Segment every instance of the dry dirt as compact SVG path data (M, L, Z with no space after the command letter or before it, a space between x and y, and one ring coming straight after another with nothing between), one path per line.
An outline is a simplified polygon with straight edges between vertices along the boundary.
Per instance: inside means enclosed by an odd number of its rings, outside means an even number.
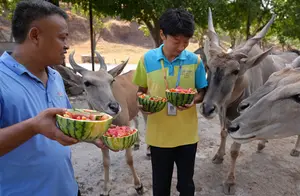
M290 157L289 152L293 147L296 137L277 140L270 141L262 153L256 153L256 142L243 145L241 151L236 168L237 190L235 195L240 196L296 196L300 195L300 179L299 158ZM197 193L195 195L208 196L222 196L222 183L226 176L230 165L229 148L232 141L229 137L228 140L225 158L223 164L219 165L212 164L211 160L219 144L219 124L217 119L208 121L199 115L199 132L200 140L197 153L194 179ZM102 155L100 150L92 144L81 143L73 146L73 162L76 176L84 196L99 196L103 183L103 176L104 172L102 162ZM133 179L129 168L126 164L124 152L111 152L111 162L110 173L112 185L111 196L132 196L137 195L133 187ZM152 196L151 183L151 162L145 157L146 147L144 141L144 125L140 117L141 124L139 127L142 137L142 144L140 150L133 151L135 168L145 188L145 196ZM172 196L178 195L176 192L176 171L175 169L172 184ZM85 105L77 101L76 106L86 107Z
M117 64L122 62L120 61L126 60L129 56L129 60L128 64L137 64L140 58L145 52L149 50L149 49L144 47L138 46L134 46L126 44L122 44L107 42L103 40L101 40L97 45L97 51L104 57L106 64ZM69 50L67 54L66 54L68 58L69 54L69 53L75 50L75 54L74 57L76 61L76 62L81 63L81 55L86 55L86 54L90 55L91 51L90 47L90 43L91 42L87 41L79 44L71 45ZM197 49L198 49L198 44L194 43L190 43L187 49L193 52ZM70 63L67 57L66 59L66 63Z
M300 196L300 175L299 158L291 157L289 154L295 143L296 137L282 139L269 141L262 153L256 153L257 142L242 145L236 168L236 196ZM226 153L223 164L215 165L210 161L218 148L220 139L219 132L220 128L218 119L205 120L198 112L199 126L199 132L200 140L196 157L195 173L194 177L196 189L196 196L223 196L222 182L226 179L226 175L230 166L230 144L233 142L229 136L226 148ZM72 146L72 159L74 166L75 174L83 194L83 196L99 196L102 189L104 174L101 150L92 144L80 143ZM133 187L133 179L130 170L125 161L125 151L119 152L111 152L111 165L110 169L111 189L110 196L135 196L137 195ZM139 117L140 124L138 128L141 132L141 148L137 151L133 151L134 163L137 172L145 188L144 196L152 196L152 187L151 162L146 157L146 147L144 140L145 126L141 117ZM78 97L76 98L71 98L74 107L86 108L87 105L83 98ZM175 167L172 184L172 196L177 196L176 187L176 167Z

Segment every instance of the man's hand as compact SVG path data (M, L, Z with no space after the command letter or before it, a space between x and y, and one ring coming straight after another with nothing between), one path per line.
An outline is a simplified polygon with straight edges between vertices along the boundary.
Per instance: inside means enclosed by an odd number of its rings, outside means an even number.
M192 103L188 104L186 104L183 106L177 106L177 109L181 111L188 109L195 105L194 101L193 99Z
M139 110L144 114L149 115L153 114L154 113L144 111L143 108L144 107L137 102ZM137 97L138 97L144 93L141 92L137 92Z
M185 110L190 108L196 104L202 101L203 97L202 93L196 93L192 102L193 103L187 104L186 104L183 106L178 106L177 109L181 111Z
M99 147L101 149L106 150L104 149L108 149L114 152L118 152L118 151L110 149L109 147L105 145L103 141L100 139L98 139L93 142L97 147Z
M76 139L68 136L63 133L56 125L56 114L60 114L63 115L66 110L67 109L55 108L50 108L45 110L44 110L31 120L31 125L32 129L35 133L44 135L50 139L58 141L62 145L66 146L78 143L79 141Z

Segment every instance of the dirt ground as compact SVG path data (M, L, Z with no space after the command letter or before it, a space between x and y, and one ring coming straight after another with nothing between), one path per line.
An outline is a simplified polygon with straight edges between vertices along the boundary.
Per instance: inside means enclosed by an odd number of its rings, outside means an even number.
M129 56L129 60L128 64L137 64L137 63L142 55L150 49L148 48L147 48L139 46L135 46L127 44L113 43L102 40L98 42L96 50L104 57L106 65L107 64L117 64L122 62L120 61L126 60ZM78 44L72 45L71 44L67 54L66 55L66 63L69 63L69 55L74 49L75 51L74 58L76 62L81 63L81 55L90 55L91 48L90 43L91 42L87 41L86 42ZM198 44L196 43L190 43L186 50L193 52L198 49Z
M289 138L269 141L262 153L256 153L257 142L253 142L242 146L236 169L236 196L300 196L300 175L299 158L291 157L289 154L295 143L296 137ZM211 160L219 145L219 126L218 119L206 120L199 113L199 132L200 140L197 153L194 179L196 188L196 196L223 196L222 183L225 179L230 165L230 156L229 149L232 141L228 136L225 158L223 164L217 165L212 164ZM72 159L74 166L75 174L83 194L83 196L99 196L103 184L104 172L101 152L95 145L84 143L80 143L72 146ZM133 179L129 168L126 164L124 151L120 152L111 152L111 165L110 169L111 189L110 196L133 196L137 195L133 187ZM144 142L144 135L145 131L143 122L141 117L139 117L140 124L138 128L141 132L141 148L137 151L133 151L134 163L137 172L145 188L145 196L152 196L151 162L146 157L146 146ZM87 107L86 102L81 98L71 98L74 107ZM172 196L179 195L176 191L176 167L175 167L172 184Z

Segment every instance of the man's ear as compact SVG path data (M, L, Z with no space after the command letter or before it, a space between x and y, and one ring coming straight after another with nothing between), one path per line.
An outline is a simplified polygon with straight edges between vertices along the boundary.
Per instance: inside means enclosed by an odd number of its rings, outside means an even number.
M29 40L32 40L30 41L36 44L38 44L40 31L37 27L33 27L29 29L28 36Z
M162 40L166 40L166 37L161 29L160 30L160 36Z

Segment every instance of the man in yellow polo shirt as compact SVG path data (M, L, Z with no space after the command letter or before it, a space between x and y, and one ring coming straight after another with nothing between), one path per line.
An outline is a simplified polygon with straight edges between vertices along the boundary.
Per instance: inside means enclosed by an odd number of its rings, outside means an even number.
M182 9L169 9L160 17L160 35L164 43L160 47L151 50L143 55L138 64L133 82L139 86L138 94L145 93L165 97L165 91L167 87L172 88L179 86L183 88L196 88L198 92L192 104L176 108L174 112L169 104L162 111L155 113L149 115L147 120L146 143L150 146L152 167L153 187L153 196L169 196L173 171L174 163L176 164L178 172L178 178L177 189L181 196L194 196L195 188L193 180L195 157L197 149L198 135L198 121L196 109L196 104L202 101L207 85L205 69L201 59L193 53L185 50L189 43L190 38L194 35L194 20L192 15L188 12Z

